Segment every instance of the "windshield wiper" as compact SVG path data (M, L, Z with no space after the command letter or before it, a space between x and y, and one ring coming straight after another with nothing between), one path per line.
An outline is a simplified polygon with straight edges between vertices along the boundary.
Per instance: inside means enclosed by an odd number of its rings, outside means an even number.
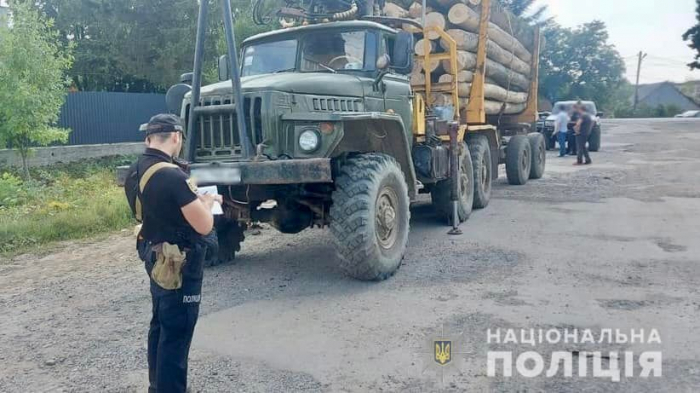
M295 67L291 67L291 68L284 69L276 71L273 73L277 73L290 72L295 71L296 69Z
M320 62L306 58L303 60L310 62L319 66L333 73L338 73L334 69Z

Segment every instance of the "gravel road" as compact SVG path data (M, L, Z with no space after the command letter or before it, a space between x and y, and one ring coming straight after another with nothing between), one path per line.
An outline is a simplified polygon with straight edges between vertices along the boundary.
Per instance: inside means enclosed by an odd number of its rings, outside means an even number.
M549 151L545 178L519 187L507 185L503 173L495 186L489 208L474 213L459 236L446 236L447 228L434 219L427 200L414 205L408 251L399 273L383 283L362 283L342 276L325 230L313 229L294 235L281 235L266 227L255 233L249 233L237 263L206 269L202 309L190 357L190 381L194 392L288 392L305 391L361 392L370 391L422 392L431 391L577 391L692 392L700 388L700 120L606 120L603 126L602 151L592 154L594 166L572 167L572 158L558 158ZM130 230L96 240L58 244L49 254L24 255L0 262L0 392L144 392L147 386L146 337L150 308L146 275L134 252ZM590 346L599 351L663 352L663 376L646 378L623 376L618 383L606 378L542 374L534 378L487 376L486 358L488 350L538 351L549 366L552 352L561 350L580 357L582 347L561 342L532 346L522 342L496 345L487 343L486 329L588 329L599 333L606 328L659 330L662 343L606 343ZM452 361L443 368L434 363L431 342L437 337L453 340Z

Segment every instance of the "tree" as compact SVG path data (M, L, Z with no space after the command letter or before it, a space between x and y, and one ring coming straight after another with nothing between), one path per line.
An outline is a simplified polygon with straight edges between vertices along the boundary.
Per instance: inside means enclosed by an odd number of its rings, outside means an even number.
M563 99L583 99L595 101L599 107L606 108L617 89L623 86L625 67L622 59L614 46L608 43L609 38L605 24L600 21L594 21L571 30L553 24L547 27L544 32L546 43L541 53L540 88L541 94L551 101Z
M691 41L688 46L696 51L693 61L687 65L692 69L700 69L700 0L697 0L696 15L697 20L697 24L684 33L682 37L684 41Z
M535 8L534 7L536 0L500 0L500 5L512 12L516 16L523 18L526 22L538 25L545 25L552 22L554 18L544 18L544 15L548 8L548 5L541 5Z
M69 82L64 73L71 67L72 58L69 47L62 45L58 37L58 32L53 29L53 21L28 4L22 3L11 3L12 19L12 27L0 27L0 106L0 144L17 149L22 159L24 178L30 178L26 160L32 146L45 146L53 142L66 142L69 131L54 127L61 107L64 101Z

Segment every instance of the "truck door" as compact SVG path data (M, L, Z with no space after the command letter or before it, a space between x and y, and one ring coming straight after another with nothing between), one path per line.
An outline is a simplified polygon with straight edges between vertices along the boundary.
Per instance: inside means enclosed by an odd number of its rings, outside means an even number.
M392 71L383 78L384 90L383 94L384 98L385 111L392 110L402 118L406 130L410 133L412 130L412 112L411 108L412 102L412 93L410 87L409 77L405 75L401 75ZM389 54L391 56L393 45L393 36L387 33L382 32L380 36L379 55Z

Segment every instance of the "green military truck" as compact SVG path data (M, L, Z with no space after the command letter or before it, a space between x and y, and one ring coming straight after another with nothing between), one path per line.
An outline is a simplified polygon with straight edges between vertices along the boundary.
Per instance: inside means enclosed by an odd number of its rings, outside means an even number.
M202 25L206 23L206 2L202 2L193 83L176 85L168 93L169 106L177 108L188 126L184 157L191 162L191 175L200 186L215 185L224 199L224 215L216 222L221 261L233 259L244 238L244 231L251 222L266 222L283 233L296 233L310 227L329 227L342 269L349 275L360 280L383 280L396 273L406 250L410 224L410 204L422 194L430 192L436 213L454 226L468 218L473 208L487 206L492 180L497 177L499 163L506 162L516 185L544 171L544 158L535 161L527 135L529 125L515 122L502 130L485 122L470 125L457 114L435 117L423 94L413 91L407 75L413 70L414 34L396 28L407 21L376 16L376 6L353 7L346 11L315 7L313 13L294 8L278 10L278 16L287 24L296 17L299 25L257 35L244 40L239 57L222 56L219 63L219 82L199 88L201 71ZM236 53L231 19L224 17L230 54ZM518 149L506 149L509 140L517 142ZM227 0L223 0L225 16Z

